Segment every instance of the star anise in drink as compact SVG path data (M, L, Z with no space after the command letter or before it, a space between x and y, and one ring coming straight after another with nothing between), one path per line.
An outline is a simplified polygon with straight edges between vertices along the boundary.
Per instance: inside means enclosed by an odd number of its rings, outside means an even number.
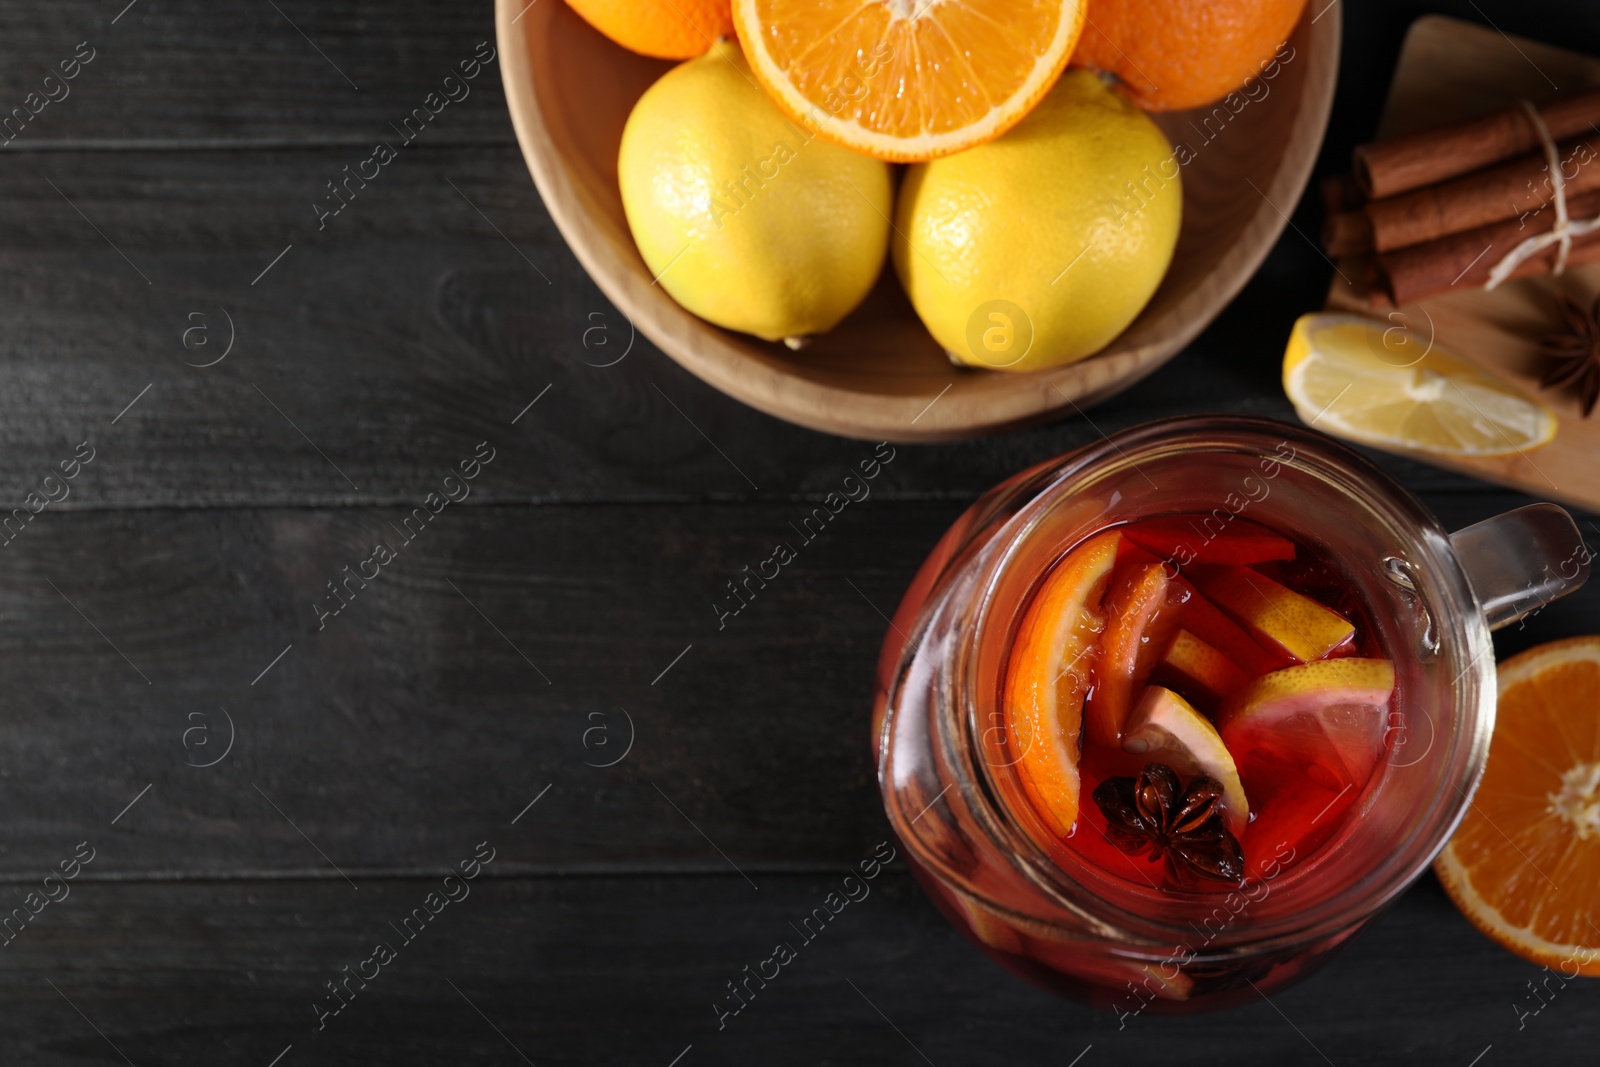
M1222 809L1223 785L1209 777L1196 777L1185 790L1175 772L1166 765L1152 762L1136 777L1107 778L1094 790L1093 798L1107 821L1106 837L1117 849L1134 856L1150 852L1165 859L1174 877L1181 882L1201 878L1238 884L1243 880L1243 855L1238 841L1227 828Z
M1584 418L1591 414L1600 398L1600 295L1587 310L1567 292L1561 290L1558 294L1561 311L1567 327L1565 331L1546 335L1535 340L1536 347L1549 361L1540 383L1543 389L1571 388L1576 392Z

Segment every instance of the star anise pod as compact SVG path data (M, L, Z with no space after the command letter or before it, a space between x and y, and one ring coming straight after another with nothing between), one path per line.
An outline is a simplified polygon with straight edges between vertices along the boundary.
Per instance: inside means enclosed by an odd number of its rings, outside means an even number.
M1583 415L1587 418L1600 400L1600 295L1587 310L1566 291L1557 293L1561 311L1566 324L1566 331L1546 335L1534 340L1538 350L1550 361L1540 383L1543 389L1572 388L1577 394Z
M1238 841L1226 827L1222 807L1223 786L1211 777L1198 777L1184 790L1176 773L1167 765L1151 762L1137 778L1119 777L1103 780L1092 796L1107 821L1106 838L1118 849L1133 856L1150 852L1165 859L1175 878L1185 881L1197 877L1238 884L1243 878L1243 855Z

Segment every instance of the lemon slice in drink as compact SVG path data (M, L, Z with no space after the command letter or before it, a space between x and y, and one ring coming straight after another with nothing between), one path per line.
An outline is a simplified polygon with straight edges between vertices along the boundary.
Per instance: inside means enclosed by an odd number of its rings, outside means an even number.
M1411 331L1353 314L1313 314L1300 317L1293 329L1283 362L1283 386L1302 420L1319 429L1364 443L1449 456L1496 456L1521 452L1546 444L1556 434L1556 417L1547 407L1517 391L1512 385L1476 368L1435 341Z
M1214 726L1177 693L1162 687L1150 686L1129 716L1122 746L1125 751L1165 765L1184 778L1206 776L1216 781L1223 787L1222 808L1229 830L1239 836L1249 822L1249 805L1234 759Z

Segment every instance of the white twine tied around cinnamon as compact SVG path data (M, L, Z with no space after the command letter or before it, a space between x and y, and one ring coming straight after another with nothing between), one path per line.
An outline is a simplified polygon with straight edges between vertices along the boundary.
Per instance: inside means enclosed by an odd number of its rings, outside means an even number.
M1525 98L1522 103L1542 141L1552 187L1555 221L1553 228L1548 232L1528 238L1516 245L1492 270L1484 289L1493 290L1506 280L1525 262L1553 245L1559 245L1559 250L1552 273L1558 275L1564 274L1573 239L1600 229L1600 217L1574 222L1569 218L1564 177L1562 173L1557 145L1537 107Z

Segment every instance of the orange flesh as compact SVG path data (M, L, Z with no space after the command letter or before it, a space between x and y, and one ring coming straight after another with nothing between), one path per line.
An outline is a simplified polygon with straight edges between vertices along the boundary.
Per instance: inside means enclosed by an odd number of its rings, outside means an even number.
M994 138L1021 119L1057 78L1081 32L1084 4L1079 0L744 0L734 3L735 24L752 67L784 112L829 138L882 158L904 161L930 158ZM897 152L894 141L908 142Z
M1106 625L1101 640L1102 653L1096 664L1093 677L1094 689L1089 697L1085 723L1090 744L1112 746L1119 745L1135 687L1153 664L1144 653L1149 627L1165 602L1168 584L1163 564L1154 563L1134 566L1124 576L1121 570L1114 576L1110 595L1106 599Z
M1502 689L1486 772L1473 803L1438 864L1441 879L1458 905L1481 930L1513 951L1570 975L1600 975L1600 800L1595 799L1600 783L1600 638L1589 637L1544 647L1588 645L1588 654L1564 659L1554 656L1536 672ZM1503 675L1512 673L1519 661L1545 650L1535 649L1501 665Z
M1007 680L1004 707L1008 740L1018 751L1019 777L1035 807L1063 837L1070 834L1077 818L1079 803L1078 745L1084 701L1103 620L1098 612L1121 537L1114 531L1093 537L1063 559L1051 572L1020 626Z
M815 106L882 129L901 132L942 132L969 124L1021 88L1043 50L1029 36L1054 25L1058 12L1045 5L1032 5L1046 17L1029 19L1032 12L1001 0L947 6L934 18L895 18L889 4L839 0L765 0L756 6L764 14L765 38L775 62L790 74L792 84ZM954 42L970 42L970 50L983 56L981 75ZM855 86L869 86L879 80L885 88L849 99ZM932 98L941 105L937 110L923 105Z

